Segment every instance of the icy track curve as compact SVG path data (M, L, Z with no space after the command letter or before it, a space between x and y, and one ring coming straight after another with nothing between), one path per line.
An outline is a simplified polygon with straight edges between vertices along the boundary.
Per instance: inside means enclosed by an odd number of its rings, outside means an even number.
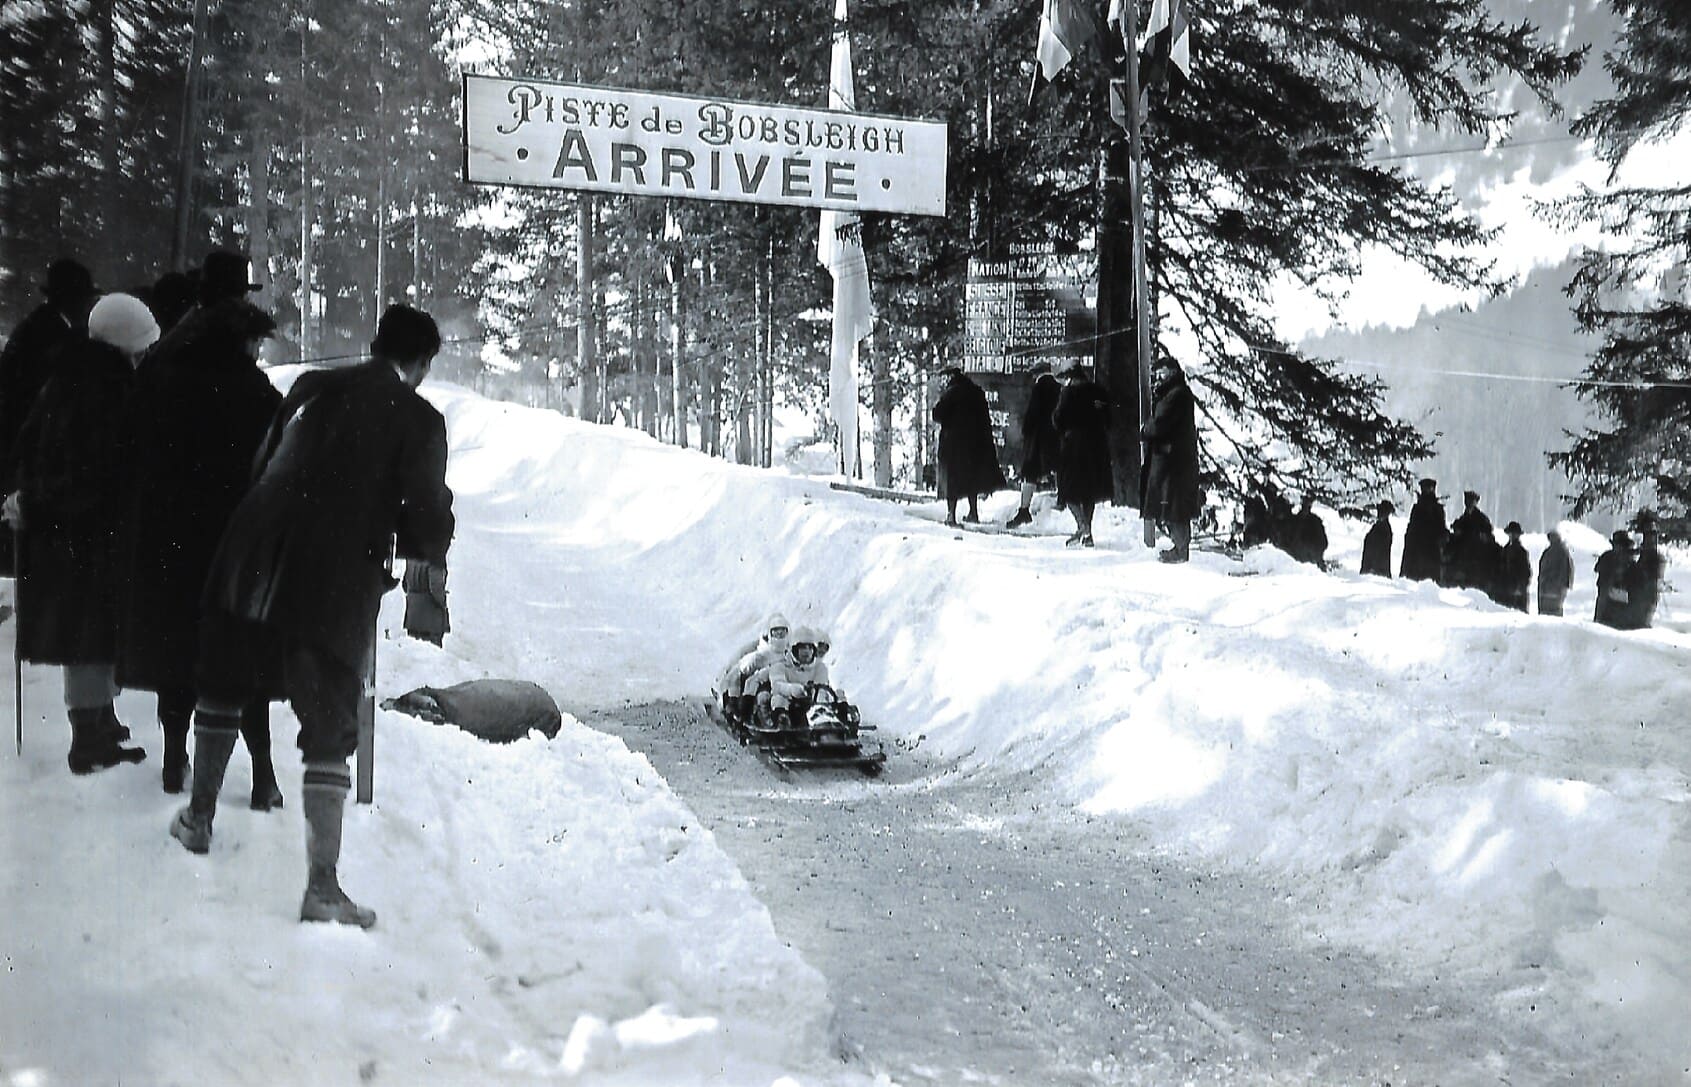
M1261 552L1242 565L1207 553L1181 569L1155 563L1129 511L1101 511L1096 552L1064 551L1065 516L1043 512L1030 538L944 529L937 506L910 509L830 490L825 481L730 465L623 429L597 427L439 389L454 443L452 481L489 527L465 538L456 586L472 598L501 602L494 629L464 633L461 652L510 654L516 671L556 668L546 637L524 641L578 582L627 586L626 602L574 631L569 663L577 705L692 697L708 687L726 652L776 606L832 632L839 681L885 731L960 774L1007 778L1035 768L1052 804L1133 822L1136 831L1204 863L1259 870L1287 886L1316 931L1420 975L1446 977L1493 992L1498 1012L1585 1038L1593 1049L1637 1054L1677 1078L1691 1063L1684 1023L1691 1002L1691 814L1687 613L1675 554L1657 631L1617 633L1580 620L1517 615L1473 594L1309 569ZM1578 572L1569 615L1589 614L1597 533L1564 523ZM1362 529L1327 518L1336 565L1354 571ZM1013 499L1002 494L982 511L1003 520ZM548 547L573 556L561 568Z

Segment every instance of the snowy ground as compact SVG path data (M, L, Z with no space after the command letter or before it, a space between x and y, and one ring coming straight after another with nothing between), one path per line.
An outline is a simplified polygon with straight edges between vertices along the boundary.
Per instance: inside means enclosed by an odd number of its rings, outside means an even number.
M1243 565L1209 554L1178 570L1154 563L1129 516L1101 514L1096 552L1064 551L1065 517L1043 513L1032 539L943 529L937 507L901 508L656 445L643 437L430 387L450 422L461 531L452 559L453 630L443 651L393 638L382 645L381 693L487 673L534 678L576 713L650 751L653 763L572 720L558 739L496 750L389 713L381 716L377 805L349 821L347 884L383 913L374 935L303 930L291 920L303 863L297 813L247 813L238 753L211 858L188 858L162 832L170 810L153 761L80 781L65 774L55 675L25 670L31 732L24 760L0 759L6 973L0 984L0 1072L16 1082L412 1082L771 1083L784 1074L800 1082L1170 1082L1385 1080L1680 1082L1691 1066L1691 843L1686 599L1669 594L1660 631L1628 633L1510 613L1469 594L1314 571L1259 554ZM688 712L726 655L775 606L833 633L836 676L893 743L888 782L778 783ZM866 914L878 886L919 927L928 909L982 944L961 988L912 967L923 938L853 961L840 912ZM1569 612L1589 615L1594 535L1567 525L1579 578ZM945 841L973 872L915 871ZM1360 532L1331 522L1339 562L1354 570ZM292 719L276 708L277 750L288 789ZM997 882L1028 926L978 905ZM151 696L127 694L119 708L134 725L150 717ZM1013 997L1052 1006L1005 1018Z

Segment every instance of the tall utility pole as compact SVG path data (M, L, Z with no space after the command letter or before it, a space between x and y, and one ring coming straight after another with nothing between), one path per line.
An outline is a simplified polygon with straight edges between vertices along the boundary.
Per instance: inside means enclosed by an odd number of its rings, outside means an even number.
M1140 92L1137 50L1137 4L1131 0L1122 5L1123 14L1121 26L1127 73L1127 110L1130 168L1129 179L1132 231L1133 283L1137 340L1138 422L1141 428L1149 418L1150 402L1149 370L1151 358L1149 304L1146 269L1143 194ZM1148 548L1156 543L1155 526L1150 518L1144 518L1144 540ZM1136 481L1134 489L1142 512L1144 498ZM1139 463L1144 464L1146 451L1141 444Z
M176 218L170 267L177 272L186 271L188 241L193 209L193 181L197 166L199 138L199 90L207 15L208 0L194 0L190 54L184 89L179 140L179 156L175 214Z

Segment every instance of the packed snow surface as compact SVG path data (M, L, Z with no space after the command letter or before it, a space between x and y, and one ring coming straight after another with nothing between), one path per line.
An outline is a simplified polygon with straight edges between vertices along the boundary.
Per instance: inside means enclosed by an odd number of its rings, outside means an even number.
M1091 814L1208 865L1271 873L1321 939L1351 945L1412 976L1447 977L1492 993L1496 1012L1679 1077L1691 1066L1691 820L1687 816L1690 616L1682 593L1667 593L1654 631L1615 633L1589 623L1597 534L1564 524L1578 573L1567 620L1517 614L1470 593L1314 570L1260 549L1241 562L1203 552L1182 568L1158 564L1128 511L1100 511L1096 551L1064 550L1067 516L1041 509L1029 536L945 529L937 504L899 506L833 490L824 479L738 467L643 437L427 385L449 422L460 525L451 568L453 630L443 651L399 638L397 593L384 609L380 695L487 674L535 679L578 710L697 696L772 609L830 631L835 677L890 743L962 778L1046 791L1034 805ZM0 759L1 916L0 1073L19 1083L140 1082L810 1083L840 1080L823 980L781 941L729 857L642 758L568 716L560 737L495 748L387 711L379 715L376 805L349 814L343 882L382 914L370 935L295 923L304 864L291 713L272 710L287 811L247 812L245 755L236 751L210 857L190 857L163 833L176 800L159 794L151 695L125 693L118 708L150 749L149 762L75 780L64 771L65 728L55 669L25 668L26 753ZM1337 567L1355 571L1362 527L1327 519ZM1001 523L1015 502L1002 494L982 508Z

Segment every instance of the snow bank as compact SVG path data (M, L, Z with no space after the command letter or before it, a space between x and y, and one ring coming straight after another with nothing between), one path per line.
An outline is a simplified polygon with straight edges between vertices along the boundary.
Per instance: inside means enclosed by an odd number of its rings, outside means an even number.
M294 717L283 705L272 710L276 758L288 808L265 815L246 809L251 774L243 748L233 757L210 857L190 857L164 831L180 799L161 794L152 695L124 694L118 708L150 753L147 763L74 779L63 766L67 735L56 669L27 668L25 757L0 756L0 953L0 1082L36 1085L110 1083L673 1084L794 1082L781 1077L831 1058L830 1008L821 978L775 936L770 918L721 849L639 755L567 715L559 737L496 746L395 713L379 712L375 805L349 808L342 878L350 894L379 910L380 925L369 934L296 922L305 869ZM385 640L380 653L381 696L501 670L497 656L477 665L422 643ZM400 597L386 600L384 627L399 626Z
M698 694L771 608L832 631L836 676L881 727L974 773L1018 773L1078 808L1139 819L1173 847L1278 874L1310 917L1311 939L1342 939L1422 971L1487 980L1507 1008L1572 1024L1600 1045L1642 1046L1679 1069L1691 1063L1682 1024L1691 1004L1691 831L1684 708L1691 703L1686 600L1670 591L1656 631L1627 633L1507 612L1473 593L1318 571L1260 552L1243 565L1209 553L1175 569L1155 562L1127 511L1100 511L1097 551L1064 551L1067 516L1040 512L1032 539L943 529L937 504L912 510L829 490L824 482L743 468L661 446L636 433L590 426L439 389L454 437L453 482L479 519L454 552L454 587L495 612L463 620L448 647L480 659L498 647L518 674L569 673L580 695L605 701ZM565 661L532 632L577 584L615 582L605 613L577 629ZM1565 525L1578 570L1569 615L1590 615L1596 534ZM1328 521L1335 559L1354 571L1363 527ZM1006 493L982 510L1001 522L1014 505Z

